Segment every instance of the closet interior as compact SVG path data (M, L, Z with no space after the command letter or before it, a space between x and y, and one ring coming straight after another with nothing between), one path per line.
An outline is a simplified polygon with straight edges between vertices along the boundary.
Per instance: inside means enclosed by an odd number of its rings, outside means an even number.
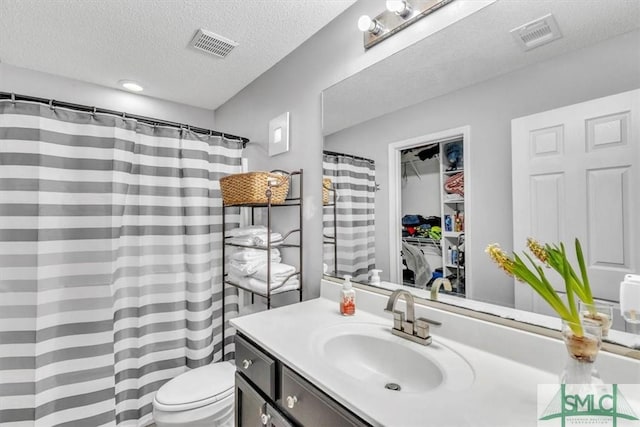
M446 285L439 291L465 295L465 255L464 242L465 232L463 140L458 139L446 141L428 143L422 146L406 149L401 152L402 243L401 248L403 285L429 290L438 277L445 279Z

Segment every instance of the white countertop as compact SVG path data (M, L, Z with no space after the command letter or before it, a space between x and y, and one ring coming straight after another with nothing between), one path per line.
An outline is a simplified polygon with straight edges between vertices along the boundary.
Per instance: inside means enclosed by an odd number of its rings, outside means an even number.
M387 390L383 393L370 390L318 358L311 338L324 328L340 326L349 322L363 322L383 324L391 328L391 316L381 312L379 316L359 309L354 317L340 316L337 301L321 298L233 319L232 325L285 364L300 374L336 400L372 425L406 427L431 425L440 427L455 426L494 427L537 426L537 385L558 383L558 372L551 373L457 342L438 336L438 328L432 329L433 343L443 344L464 357L473 369L475 378L471 386L464 390L454 391L438 388L424 394L414 394ZM397 340L408 341L391 335L389 330L390 337Z

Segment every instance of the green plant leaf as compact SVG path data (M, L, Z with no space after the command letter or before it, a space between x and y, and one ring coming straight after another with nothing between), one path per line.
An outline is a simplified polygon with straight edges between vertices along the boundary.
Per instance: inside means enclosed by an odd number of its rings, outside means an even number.
M576 237L575 242L575 248L579 266L581 274L584 293L584 297L580 298L586 303L592 305L594 304L593 296L591 290L587 272L586 265L584 259L583 252L579 241Z

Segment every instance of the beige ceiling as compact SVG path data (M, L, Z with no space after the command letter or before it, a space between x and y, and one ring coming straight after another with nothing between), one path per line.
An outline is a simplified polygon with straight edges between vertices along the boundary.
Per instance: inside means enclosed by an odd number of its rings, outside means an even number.
M146 95L214 110L292 51L352 4L353 0L0 0L0 59L3 63L68 77L109 87L118 87L117 82L122 79L136 80L144 86ZM187 46L198 28L203 28L240 43L225 59L208 55Z

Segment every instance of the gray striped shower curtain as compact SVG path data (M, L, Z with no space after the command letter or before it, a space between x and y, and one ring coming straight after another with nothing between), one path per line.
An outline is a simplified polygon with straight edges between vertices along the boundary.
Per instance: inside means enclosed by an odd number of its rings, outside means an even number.
M221 299L221 246L222 214L218 178L241 171L241 144L180 129L158 127L115 116L77 112L35 103L0 101L0 426L137 426L150 424L153 394L166 381L186 370L222 359L221 311L237 312L237 295L230 295L223 306ZM236 222L240 219L236 214L226 216Z
M325 206L323 210L323 232L325 236L336 237L335 242L337 249L337 259L334 259L333 245L325 242L323 259L328 268L327 274L342 278L345 274L351 275L355 281L368 283L368 275L370 270L375 268L375 193L376 189L375 176L375 165L374 161L336 153L325 153L323 155L323 178L330 178L337 194L336 221L334 222L332 206Z

